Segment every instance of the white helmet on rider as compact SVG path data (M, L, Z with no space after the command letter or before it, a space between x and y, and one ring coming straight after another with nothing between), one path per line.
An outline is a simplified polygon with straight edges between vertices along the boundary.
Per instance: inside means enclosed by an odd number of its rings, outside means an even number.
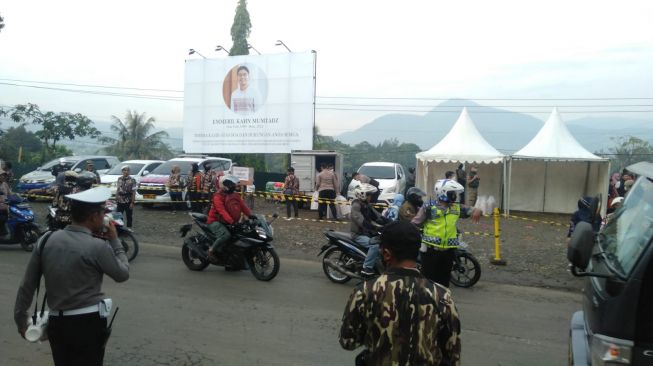
M220 186L226 188L228 192L233 192L235 189L240 180L238 177L231 175L227 175L220 177L219 182L220 182Z
M362 183L354 188L354 197L365 202L367 195L371 195L375 193L378 189L374 186L368 183Z
M441 179L436 182L434 186L434 193L437 200L441 202L445 202L449 203L456 202L457 194L464 192L464 187L456 181L447 179Z

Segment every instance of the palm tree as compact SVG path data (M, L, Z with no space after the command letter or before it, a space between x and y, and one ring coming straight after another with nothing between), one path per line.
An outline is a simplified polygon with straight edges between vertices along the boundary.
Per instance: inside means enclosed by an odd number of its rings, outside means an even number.
M104 149L107 153L117 156L123 160L138 159L162 159L167 160L173 156L171 149L162 139L168 137L167 132L162 131L151 133L154 128L155 117L146 117L146 114L128 110L123 121L115 116L111 116L113 123L111 130L117 134L117 138L105 137L100 138L102 142L112 144Z

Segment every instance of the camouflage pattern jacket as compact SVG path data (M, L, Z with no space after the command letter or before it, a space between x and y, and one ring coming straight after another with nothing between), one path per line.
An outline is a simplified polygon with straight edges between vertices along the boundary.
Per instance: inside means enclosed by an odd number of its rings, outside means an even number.
M353 350L360 346L365 346L368 352L366 359L367 365L460 365L460 321L449 290L427 279L417 269L399 268L390 268L383 275L360 284L353 292L345 309L340 335L340 343L343 348Z

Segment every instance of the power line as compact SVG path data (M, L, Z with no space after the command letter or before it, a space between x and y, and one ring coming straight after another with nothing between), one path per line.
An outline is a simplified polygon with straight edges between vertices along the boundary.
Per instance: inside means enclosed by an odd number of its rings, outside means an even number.
M315 109L322 110L347 111L378 112L402 112L425 113L460 113L460 111L453 110L449 111L441 110L428 110L406 109L367 109L345 108L317 107ZM585 111L560 111L563 113L581 113L585 114L594 113L647 113L653 112L653 110L587 110ZM475 114L499 114L518 113L522 114L526 113L541 114L550 114L552 110L540 111L509 111L474 111ZM560 109L563 107L557 107Z
M41 89L59 91L98 95L113 96L134 98L145 99L162 100L167 101L175 101L182 102L184 98L178 97L171 97L156 95L134 94L121 93L107 92L86 90L58 88L41 86L31 85L26 85L10 83L0 82L0 85Z
M316 105L323 106L338 106L361 107L390 107L413 108L493 108L551 108L555 107L562 108L575 108L598 107L653 107L653 104L611 104L607 105L603 104L585 105L415 105L393 104L366 104L336 103L316 103Z
M420 97L365 97L343 96L317 96L318 98L331 99L344 99L367 100L428 100L437 101L460 100L471 100L494 101L570 101L568 100L576 101L608 100L653 100L653 97L610 97L588 98L442 98Z
M67 83L42 81L28 80L14 79L0 78L0 81L7 81L28 83L32 83L52 85L76 86L83 87L91 87L98 88L117 89L132 90L149 91L155 91L168 92L183 93L183 90L162 89L150 88L123 87L119 86L114 86L85 84Z
M436 101L459 100L500 101L586 101L627 100L653 100L653 97L608 97L586 98L444 98L422 97L376 97L372 96L368 97L362 96L319 96L318 94L317 98L328 99L365 100L421 100ZM18 79L0 78L0 81L7 81L53 85L75 86L84 87L131 90L154 91L178 93L182 93L184 90L136 87L127 87L110 85L71 83Z

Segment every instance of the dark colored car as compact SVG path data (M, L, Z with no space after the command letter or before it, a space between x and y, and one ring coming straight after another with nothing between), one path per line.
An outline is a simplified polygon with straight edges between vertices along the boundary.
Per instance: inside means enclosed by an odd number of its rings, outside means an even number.
M607 223L598 233L594 232L590 224L583 222L578 224L572 236L568 252L568 258L572 265L572 273L577 276L587 277L583 298L583 310L575 313L571 321L569 357L569 364L586 366L613 365L653 365L653 163L643 163L632 164L628 169L639 177L627 195L622 206L609 217ZM593 207L593 212L598 212L601 200L597 199Z

